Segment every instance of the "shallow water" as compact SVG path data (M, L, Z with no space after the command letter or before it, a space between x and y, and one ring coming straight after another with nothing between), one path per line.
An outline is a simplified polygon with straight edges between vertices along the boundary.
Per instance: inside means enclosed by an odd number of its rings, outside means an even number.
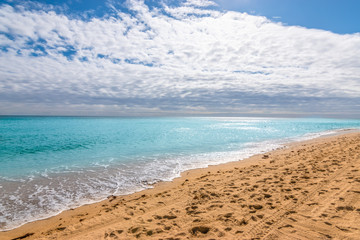
M4 230L13 228L30 221L47 217L76 206L101 200L112 194L121 195L141 190L158 181L170 180L180 175L180 172L190 169L242 159L261 152L272 150L287 142L312 138L333 132L338 129L353 128L360 128L360 120L310 119L235 118L98 118L64 117L1 117L0 125L0 229Z

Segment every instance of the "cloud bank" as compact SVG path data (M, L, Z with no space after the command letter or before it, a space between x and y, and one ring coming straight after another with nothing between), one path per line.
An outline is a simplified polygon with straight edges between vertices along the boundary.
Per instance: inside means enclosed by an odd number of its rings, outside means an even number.
M13 6L6 4L0 5L0 114L113 115L211 114L215 115L252 114L348 115L360 116L360 34L340 35L326 31L293 26L284 26L262 17L218 9L215 2L207 0L187 0L176 6L162 3L158 7L150 6L139 0L129 0L120 8L110 4L111 13L102 17L83 18L53 11L51 7L43 5L39 8L19 5Z

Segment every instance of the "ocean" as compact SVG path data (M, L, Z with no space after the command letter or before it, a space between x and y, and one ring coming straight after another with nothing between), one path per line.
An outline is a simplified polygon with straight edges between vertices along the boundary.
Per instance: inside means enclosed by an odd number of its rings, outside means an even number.
M315 119L245 118L122 118L73 117L0 117L0 230L9 230L28 222L49 217L68 209L99 201L110 195L125 195L148 188L158 181L169 181L179 176L181 172L191 169L243 159L253 155L276 149L289 142L305 140L328 134L332 134L341 129L360 129L360 120Z

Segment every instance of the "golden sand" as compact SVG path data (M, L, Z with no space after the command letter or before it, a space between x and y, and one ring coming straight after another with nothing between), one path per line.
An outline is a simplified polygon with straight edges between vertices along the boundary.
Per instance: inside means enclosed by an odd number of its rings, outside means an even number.
M126 196L112 196L104 201L70 210L48 219L34 222L8 232L0 232L0 239L156 239L305 239L360 239L360 132L355 132L292 144L288 147L265 154L252 157L246 160L186 172L172 182L158 184L152 189Z

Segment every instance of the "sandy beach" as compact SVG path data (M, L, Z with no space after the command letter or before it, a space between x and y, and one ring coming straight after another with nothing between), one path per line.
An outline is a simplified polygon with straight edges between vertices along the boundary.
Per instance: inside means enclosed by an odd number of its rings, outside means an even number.
M126 196L112 196L101 202L66 211L51 218L30 223L13 230L0 233L0 239L165 239L309 239L360 239L360 133L357 131L295 143L269 153L258 155L241 161L184 172L181 177L171 182L158 183L154 188Z

